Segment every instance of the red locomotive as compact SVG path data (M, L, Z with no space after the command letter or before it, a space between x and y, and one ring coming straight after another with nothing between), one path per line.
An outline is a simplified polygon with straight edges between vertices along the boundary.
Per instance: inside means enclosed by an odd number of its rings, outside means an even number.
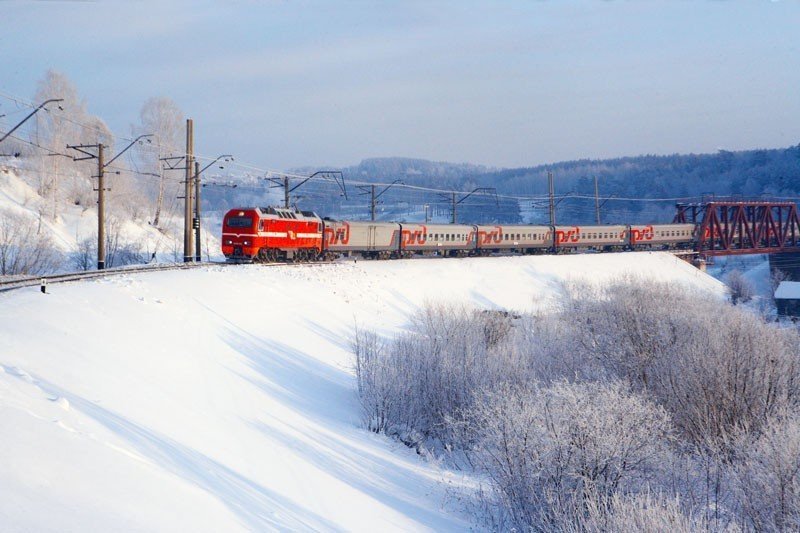
M322 251L322 238L323 232L322 221L313 213L279 208L257 208L235 209L228 212L223 219L222 238L222 251L226 258L233 260L255 260L263 262L272 262L282 260L291 260L304 261L317 259Z

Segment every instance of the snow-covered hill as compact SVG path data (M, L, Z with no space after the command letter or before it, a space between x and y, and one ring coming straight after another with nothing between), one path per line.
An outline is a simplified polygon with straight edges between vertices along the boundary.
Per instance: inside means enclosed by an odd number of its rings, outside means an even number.
M189 271L152 273L51 286L46 296L31 288L0 295L0 513L4 531L114 531L359 530L363 531L420 530L453 531L467 529L469 521L441 480L455 486L469 482L389 439L361 429L347 338L354 324L390 334L404 327L411 312L428 301L460 301L483 307L526 310L547 305L558 297L565 280L598 282L630 272L722 293L720 283L666 253L628 253L555 257L523 257L340 263L331 265L210 267Z

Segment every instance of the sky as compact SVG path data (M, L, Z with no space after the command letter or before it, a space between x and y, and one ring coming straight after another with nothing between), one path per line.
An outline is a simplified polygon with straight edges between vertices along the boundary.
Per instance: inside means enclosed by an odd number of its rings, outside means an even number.
M800 144L800 2L756 0L745 2L702 1L580 2L565 1L343 2L278 1L186 2L0 2L0 92L32 100L38 81L50 67L66 74L76 85L92 113L104 119L116 134L128 135L144 101L151 96L171 97L195 123L196 152L210 156L227 153L264 168L286 169L304 166L350 166L365 158L400 156L502 167L527 166L574 159L780 147ZM14 108L14 103L0 97L0 114Z

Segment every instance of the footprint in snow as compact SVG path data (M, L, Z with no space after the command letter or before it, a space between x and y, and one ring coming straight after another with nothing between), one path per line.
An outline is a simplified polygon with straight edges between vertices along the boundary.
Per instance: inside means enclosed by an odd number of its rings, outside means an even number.
M70 411L70 406L69 402L66 398L58 396L52 397L52 396L47 399L53 402L65 411Z
M8 369L9 373L14 376L22 378L25 381L29 383L33 383L33 378L26 372L18 367L13 367Z

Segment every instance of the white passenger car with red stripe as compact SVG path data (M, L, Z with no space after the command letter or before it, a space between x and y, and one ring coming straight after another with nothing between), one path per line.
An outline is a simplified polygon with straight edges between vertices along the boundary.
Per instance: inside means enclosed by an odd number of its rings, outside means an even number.
M324 247L326 252L345 254L360 253L363 257L378 258L387 258L398 253L400 236L400 224L396 223L341 221L324 219Z
M628 244L628 235L627 226L619 225L608 225L604 226L554 226L555 234L554 245L557 250L574 249L615 250L625 248Z
M497 225L493 226L477 225L477 249L485 253L504 251L517 251L530 253L549 250L553 244L553 234L550 226L512 225Z
M649 249L688 248L692 246L695 235L695 224L668 224L654 225L630 225L630 243L632 248Z
M402 223L401 228L401 235L400 248L401 254L407 256L414 252L438 252L444 255L464 255L475 249L476 235L475 226L452 224L428 224Z

